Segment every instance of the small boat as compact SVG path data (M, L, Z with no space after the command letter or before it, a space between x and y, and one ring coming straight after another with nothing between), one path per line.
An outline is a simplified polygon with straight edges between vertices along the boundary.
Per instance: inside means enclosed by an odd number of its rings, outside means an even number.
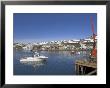
M75 51L71 51L71 54L75 54Z
M44 56L40 56L39 53L35 52L34 56L32 57L25 57L20 59L20 62L25 62L34 61L39 62L44 60L49 57Z
M79 55L82 53L78 52L76 53Z

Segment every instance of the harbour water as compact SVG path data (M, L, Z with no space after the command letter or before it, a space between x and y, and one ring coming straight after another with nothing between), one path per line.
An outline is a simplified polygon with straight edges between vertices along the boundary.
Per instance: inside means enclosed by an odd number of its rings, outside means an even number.
M33 56L33 52L29 51L19 50L14 50L14 62L13 60L14 64L13 66L14 71L14 75L76 75L75 68L75 61L79 59L88 59L89 55L89 52L87 51L81 51L80 54L71 54L70 51L38 51L40 54L48 57L49 58L42 62L37 63L39 62L35 62L21 63L20 60L23 56L24 57Z

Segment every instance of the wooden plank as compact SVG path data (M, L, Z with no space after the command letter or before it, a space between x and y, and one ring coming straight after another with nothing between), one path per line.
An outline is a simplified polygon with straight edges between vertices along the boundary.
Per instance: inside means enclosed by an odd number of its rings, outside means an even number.
M86 75L91 75L97 72L96 68L95 70L94 70L91 72Z

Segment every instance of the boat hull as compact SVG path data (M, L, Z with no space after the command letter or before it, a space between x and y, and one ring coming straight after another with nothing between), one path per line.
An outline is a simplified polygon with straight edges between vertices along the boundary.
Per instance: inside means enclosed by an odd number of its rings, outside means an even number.
M19 61L22 62L35 62L33 61L39 62L44 60L49 57L41 56L40 56L38 57L31 57L23 58Z

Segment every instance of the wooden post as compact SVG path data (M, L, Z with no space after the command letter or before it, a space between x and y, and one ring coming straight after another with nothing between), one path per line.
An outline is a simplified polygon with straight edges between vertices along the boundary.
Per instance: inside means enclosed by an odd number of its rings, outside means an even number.
M84 74L86 74L86 67L84 67Z
M76 63L75 65L75 72L77 75Z
M83 75L83 66L81 66L81 75Z
M78 74L78 65L76 63L76 74Z
M77 65L77 73L79 76L79 65Z

